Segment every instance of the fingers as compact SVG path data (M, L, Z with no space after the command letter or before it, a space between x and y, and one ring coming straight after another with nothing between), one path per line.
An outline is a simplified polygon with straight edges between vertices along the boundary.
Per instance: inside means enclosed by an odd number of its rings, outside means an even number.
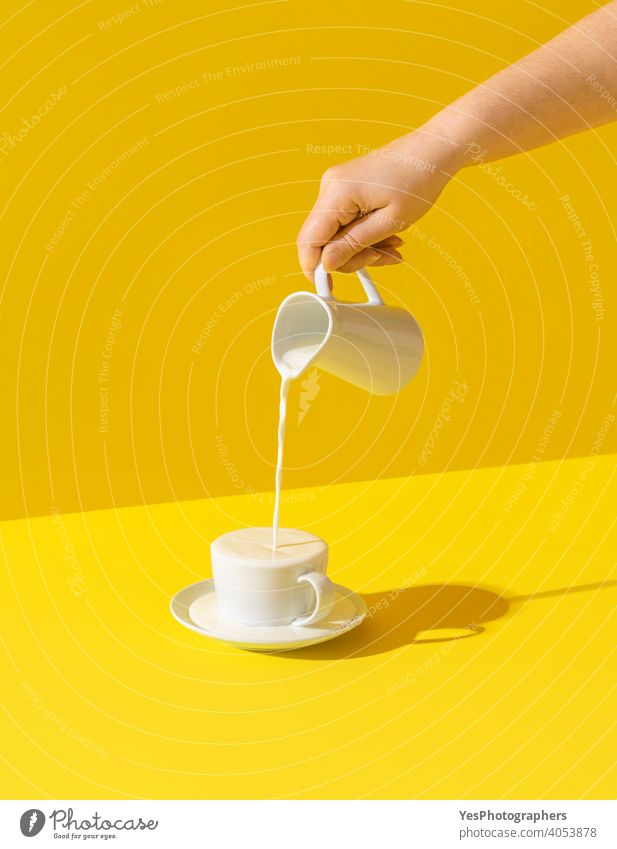
M404 240L399 236L394 234L372 246L378 250L390 248L396 248L400 247L405 244Z
M369 257L363 257L359 254L355 256L346 264L337 270L340 272L345 273L353 273L363 268L368 267L382 266L398 264L403 261L403 257L396 251L392 251L384 254L379 254L375 257L374 253Z
M327 272L343 268L355 256L366 249L377 244L392 235L398 227L389 207L373 211L367 215L346 225L330 239L321 252L321 260Z
M336 234L340 228L352 221L357 217L359 210L357 206L347 198L332 198L328 203L321 195L313 209L306 219L298 235L297 244L300 266L307 277L312 280L314 270L322 258L322 249Z
M353 273L366 266L380 266L397 264L403 261L403 256L395 249L405 243L397 236L393 236L385 240L370 248L366 248L357 253L346 263L337 269L341 273Z

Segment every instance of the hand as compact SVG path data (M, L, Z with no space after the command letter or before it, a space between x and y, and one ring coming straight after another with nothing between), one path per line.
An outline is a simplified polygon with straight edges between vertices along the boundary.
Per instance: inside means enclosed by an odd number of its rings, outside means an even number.
M401 262L403 258L397 249L404 243L396 234L408 228L430 208L461 163L454 145L437 130L422 129L368 154L328 169L323 176L317 202L302 227L297 240L300 263L305 274L312 280L314 269L321 260L326 271L353 272L365 266L389 265Z
M317 202L301 229L298 244L301 267L310 280L320 258L326 270L354 271L363 266L392 264L403 260L398 250L403 241L395 234L409 227L430 208L456 170L477 160L468 154L481 149L484 163L535 148L614 119L617 88L617 0L613 0L585 17L544 45L474 88L431 118L422 128L370 154L327 170L323 178Z

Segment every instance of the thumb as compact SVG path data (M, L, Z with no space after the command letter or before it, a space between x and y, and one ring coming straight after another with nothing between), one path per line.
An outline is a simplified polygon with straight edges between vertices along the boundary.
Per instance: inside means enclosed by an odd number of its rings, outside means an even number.
M341 267L362 250L375 244L405 228L405 223L396 218L390 205L381 209L376 210L342 228L323 249L321 257L325 271L333 271Z

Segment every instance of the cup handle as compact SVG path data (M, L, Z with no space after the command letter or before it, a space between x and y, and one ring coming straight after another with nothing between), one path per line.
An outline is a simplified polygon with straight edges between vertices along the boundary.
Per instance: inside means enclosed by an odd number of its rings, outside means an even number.
M360 269L356 273L362 283L367 296L367 303L371 305L383 305L383 301L376 288L374 282L366 269ZM317 294L322 298L328 300L336 300L330 291L328 283L328 275L324 269L321 262L314 271L314 278Z
M335 586L326 576L319 572L310 572L302 575L298 578L298 582L310 583L315 591L316 601L313 611L308 615L296 618L291 624L295 625L305 626L319 621L327 616L333 608L336 600L336 595Z

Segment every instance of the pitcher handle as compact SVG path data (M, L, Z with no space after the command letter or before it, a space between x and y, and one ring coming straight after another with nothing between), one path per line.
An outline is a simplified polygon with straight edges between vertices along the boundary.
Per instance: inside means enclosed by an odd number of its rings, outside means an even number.
M383 301L379 294L373 281L366 269L360 269L356 273L360 280L366 293L368 300L367 302L372 305L383 305ZM328 275L321 262L314 271L314 278L317 294L322 298L326 300L336 300L330 290L328 283Z

